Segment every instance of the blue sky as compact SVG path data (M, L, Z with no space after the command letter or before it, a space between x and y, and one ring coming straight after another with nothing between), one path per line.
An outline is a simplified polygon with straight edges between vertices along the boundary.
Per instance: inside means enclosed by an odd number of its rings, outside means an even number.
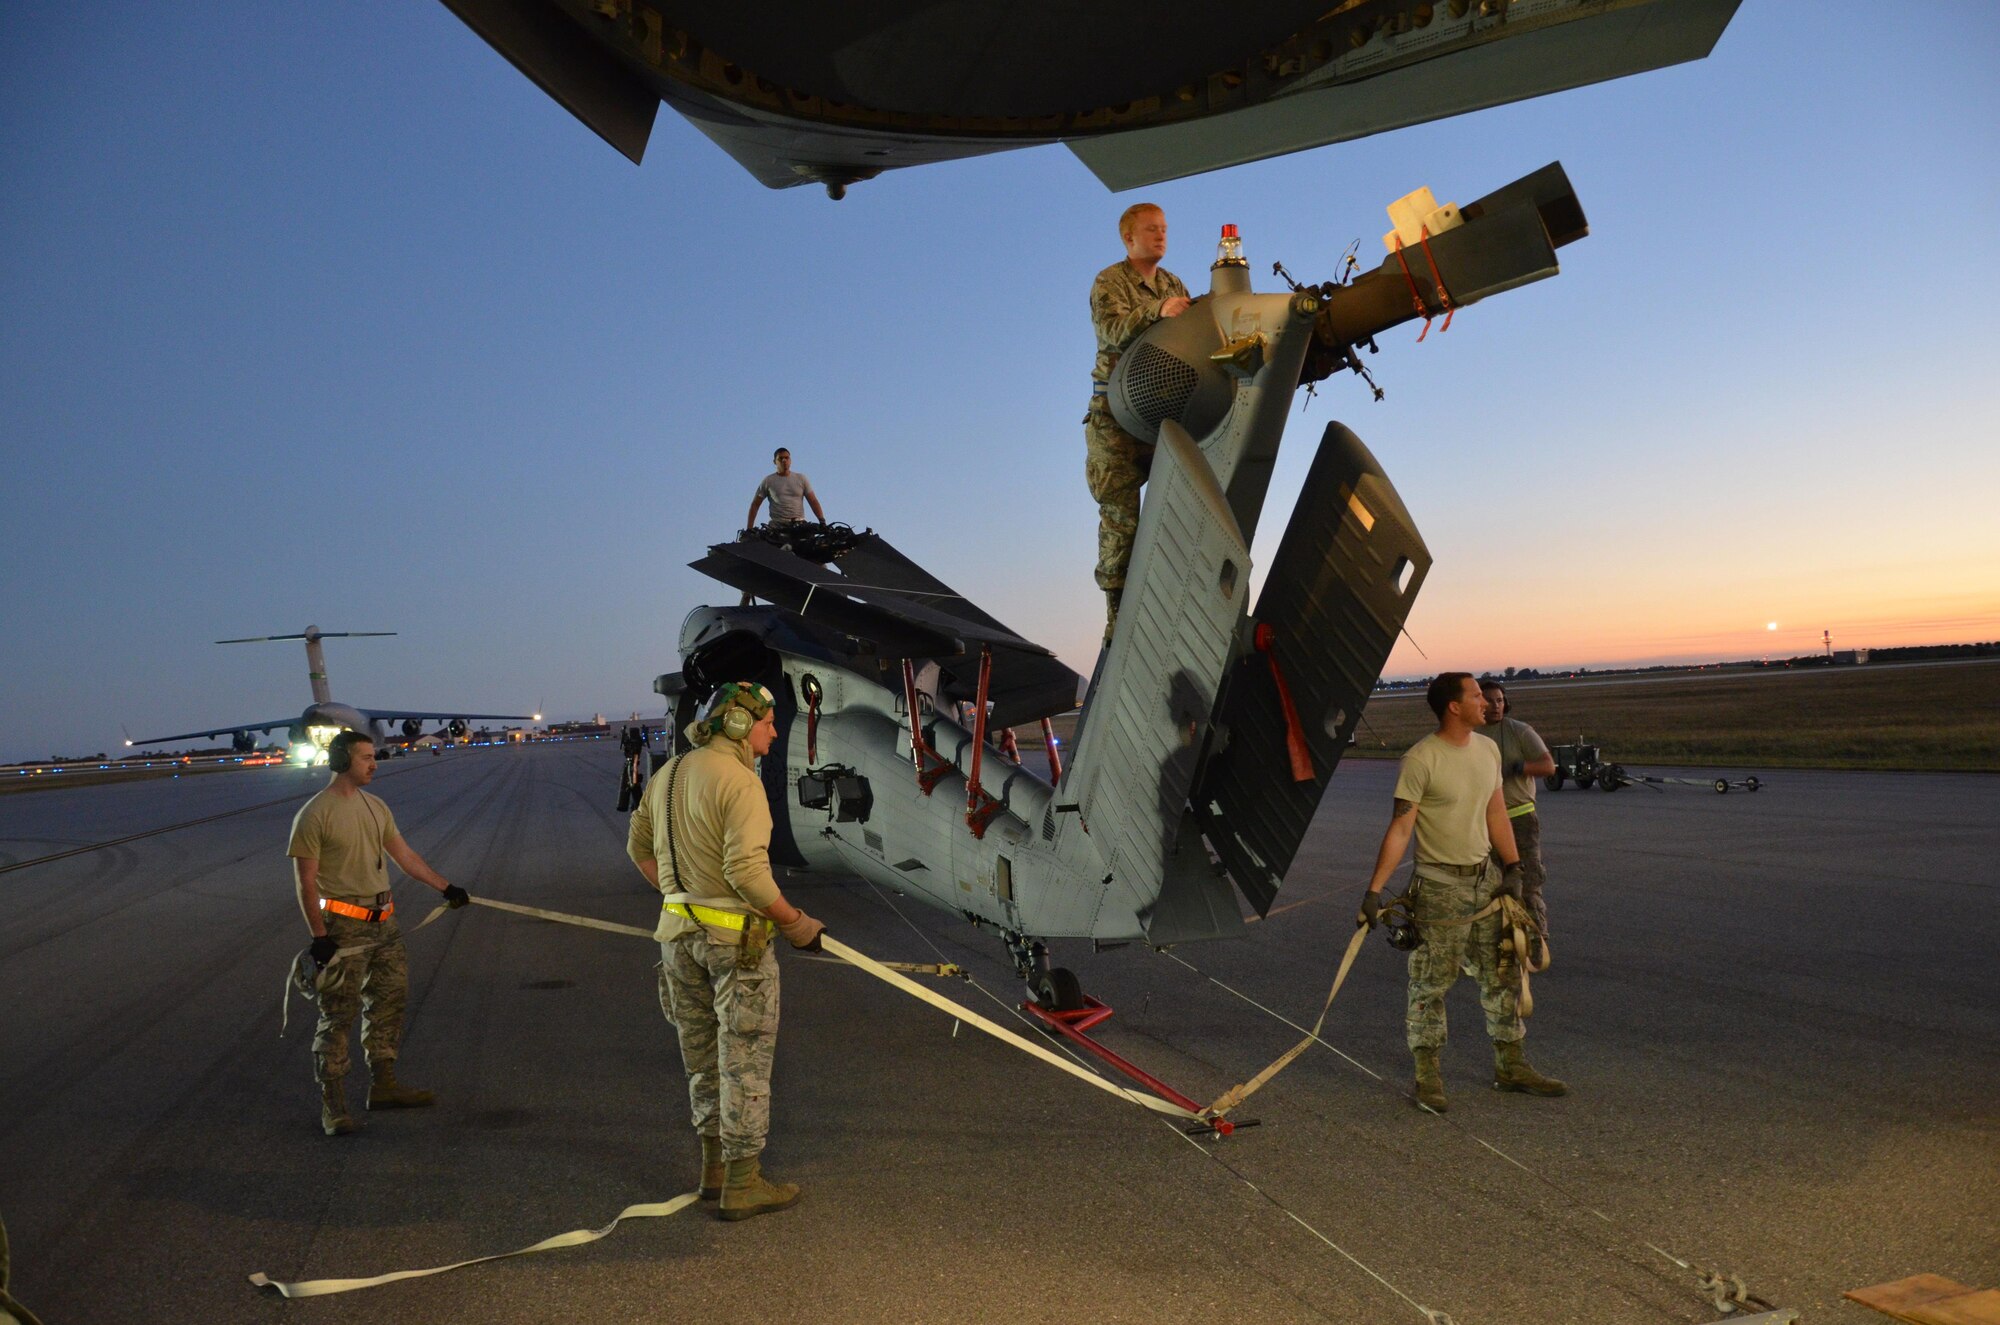
M364 705L648 713L687 609L728 595L684 565L737 527L773 446L788 444L834 518L869 526L1087 673L1101 619L1080 429L1092 345L1085 298L1091 275L1120 256L1115 217L1141 195L1168 209L1171 267L1201 289L1220 223L1240 224L1253 269L1320 279L1355 237L1372 253L1389 201L1420 185L1461 201L1560 158L1591 217L1593 235L1564 250L1561 277L1465 310L1447 335L1391 332L1373 364L1388 401L1338 377L1294 419L1257 554L1267 560L1322 426L1338 417L1372 445L1438 558L1394 672L1804 651L1828 628L1842 645L2000 637L1994 215L2000 215L2000 13L1972 0L1918 5L1889 25L1879 4L1747 2L1708 61L1124 195L1110 195L1059 146L888 175L833 203L817 190L766 191L669 111L636 169L539 93L438 4L110 6L89 15L17 5L0 12L0 523L0 759L112 747L123 723L138 735L295 712L308 697L298 645L216 648L216 638L302 630L399 630L398 638L328 645L335 697Z

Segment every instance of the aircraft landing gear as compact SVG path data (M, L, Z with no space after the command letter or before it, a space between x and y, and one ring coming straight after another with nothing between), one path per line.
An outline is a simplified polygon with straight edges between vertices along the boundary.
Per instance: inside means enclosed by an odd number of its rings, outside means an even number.
M1017 970L1025 985L1027 994L1038 1006L1052 1011L1071 1012L1082 1010L1086 1005L1078 977L1068 968L1051 968L1046 944L1008 930L1004 937Z

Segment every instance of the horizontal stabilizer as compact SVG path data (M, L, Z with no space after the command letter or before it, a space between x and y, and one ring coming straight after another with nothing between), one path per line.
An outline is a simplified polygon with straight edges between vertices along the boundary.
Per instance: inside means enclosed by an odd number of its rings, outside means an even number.
M1233 671L1218 719L1221 749L1204 763L1192 801L1204 834L1259 915L1269 910L1432 562L1407 510L1364 444L1343 424L1329 423L1251 619L1253 638L1269 643L1268 651L1254 647ZM1302 736L1312 777L1298 781L1291 756L1294 735ZM1293 708L1288 719L1279 676Z
M870 642L881 656L940 663L940 699L972 701L976 692L980 646L991 647L993 659L989 690L994 725L1016 726L1074 708L1081 679L1045 648L1016 634L870 532L829 567L755 538L715 546L691 568L792 611L809 623Z

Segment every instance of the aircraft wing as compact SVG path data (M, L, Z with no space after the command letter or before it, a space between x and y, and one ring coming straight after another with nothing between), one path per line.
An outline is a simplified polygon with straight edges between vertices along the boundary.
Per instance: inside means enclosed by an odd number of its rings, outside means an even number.
M1231 112L1065 141L1070 150L1112 191L1120 191L1358 138L1704 58L1711 52L1740 0L1669 0L1655 3L1597 4L1500 4L1492 16L1478 3L1454 20L1450 7L1424 5L1434 20L1419 28L1398 16L1410 6L1378 3L1351 6L1354 18L1390 21L1390 32L1375 28L1375 37L1257 102Z
M289 728L298 722L298 714L262 723L254 722L173 735L135 740L129 743L137 746L200 738L210 738L256 732L267 734L277 728Z
M1055 658L1048 649L1017 635L871 532L829 567L755 539L715 545L692 567L728 585L762 597L813 622L871 642L882 655L939 662L941 699L970 701L975 698L980 647L991 647L993 660L988 692L995 725L1016 726L1068 710L1075 704L1081 678Z
M1062 141L1114 191L1350 139L1706 57L1741 0L1279 0L1230 7L1205 0L1101 0L1094 4L975 5L958 0L903 0L873 5L828 5L819 0L769 0L750 6L655 0L442 0L464 23L565 109L635 163L643 156L660 103L666 103L769 188L819 184L833 194L886 171Z

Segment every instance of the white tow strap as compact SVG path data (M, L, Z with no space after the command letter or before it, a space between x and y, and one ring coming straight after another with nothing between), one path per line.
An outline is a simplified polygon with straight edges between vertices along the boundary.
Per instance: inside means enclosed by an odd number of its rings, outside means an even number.
M1200 1121L1201 1115L1156 1097L1102 1079L1044 1047L919 984L899 972L822 933L819 941L828 953L941 1010L1093 1086L1151 1110L1177 1118ZM566 1232L517 1250L479 1257L426 1269L394 1272L373 1277L280 1282L259 1271L248 1276L252 1286L274 1289L286 1298L324 1296L437 1274L498 1259L586 1244L610 1235L624 1219L673 1215L698 1200L698 1193L687 1193L667 1201L629 1206L602 1229ZM653 940L653 930L475 896L472 903L536 919ZM440 906L410 931L424 927L449 908Z
M960 1021L973 1026L1091 1085L1157 1112L1183 1119L1200 1121L1201 1115L1149 1094L1123 1087L1097 1076L1041 1045L1037 1044L891 969L822 933L821 942L826 951L902 990L951 1014Z
M607 1237L625 1219L670 1216L699 1200L699 1192L689 1192L663 1202L635 1204L625 1208L606 1226L593 1230L576 1230L551 1237L517 1250L472 1258L450 1264L423 1269L394 1272L367 1278L309 1280L292 1283L274 1281L262 1272L250 1274L249 1281L256 1287L274 1289L285 1298L304 1298L342 1293L410 1279L425 1277L476 1264L542 1251L583 1245Z
M1200 1115L1146 1093L1122 1087L1093 1074L1051 1050L914 981L899 972L826 935L820 935L824 951L945 1012L1093 1086L1157 1112L1184 1119L1199 1120ZM590 918L475 897L472 902L537 919L653 939L651 931Z

